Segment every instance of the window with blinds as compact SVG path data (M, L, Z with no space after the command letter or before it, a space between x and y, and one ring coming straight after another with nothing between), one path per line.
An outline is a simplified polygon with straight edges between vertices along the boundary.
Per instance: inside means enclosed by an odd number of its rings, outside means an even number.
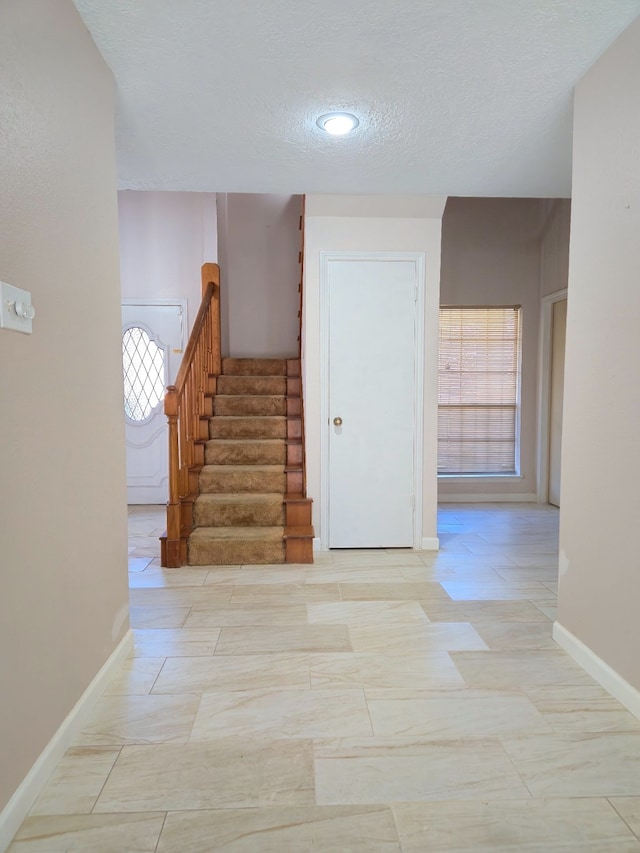
M512 307L444 307L440 309L439 346L438 474L502 474L517 473L518 464L517 455L519 420L521 325L521 308Z

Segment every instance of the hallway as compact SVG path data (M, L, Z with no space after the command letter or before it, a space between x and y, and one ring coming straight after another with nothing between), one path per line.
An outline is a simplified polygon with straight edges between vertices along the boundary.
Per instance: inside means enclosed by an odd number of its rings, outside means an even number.
M335 551L317 554L313 566L160 569L157 537L164 527L163 507L130 507L131 620L135 636L134 654L100 699L92 720L67 753L19 831L10 851L67 851L165 853L305 853L311 851L434 853L438 851L640 851L640 723L567 656L551 639L556 597L558 511L534 504L446 505L439 512L440 551Z

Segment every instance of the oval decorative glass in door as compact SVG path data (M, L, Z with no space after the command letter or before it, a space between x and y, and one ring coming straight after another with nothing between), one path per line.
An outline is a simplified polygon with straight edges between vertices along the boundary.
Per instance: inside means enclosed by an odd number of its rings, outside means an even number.
M124 330L122 342L124 387L124 408L126 417L135 422L146 421L163 397L165 389L165 351L152 340L144 329L136 326Z

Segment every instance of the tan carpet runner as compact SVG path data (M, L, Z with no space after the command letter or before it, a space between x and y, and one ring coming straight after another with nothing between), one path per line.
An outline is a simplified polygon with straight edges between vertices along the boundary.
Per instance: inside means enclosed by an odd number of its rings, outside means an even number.
M190 565L229 565L283 563L285 559L284 532L285 519L287 410L287 363L285 359L229 359L223 359L223 373L218 379L213 416L209 422L210 440L206 444L205 464L200 473L200 494L194 505L194 529L189 539L188 559Z

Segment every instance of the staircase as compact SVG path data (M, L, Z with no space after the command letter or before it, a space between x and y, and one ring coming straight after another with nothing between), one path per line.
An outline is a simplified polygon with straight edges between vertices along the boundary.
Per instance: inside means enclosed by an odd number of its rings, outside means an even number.
M248 359L224 358L213 401L213 416L209 418L209 437L204 450L204 463L199 472L199 494L193 504L193 527L188 540L188 565L226 565L312 562L313 529L311 525L311 501L304 496L301 384L299 359Z

